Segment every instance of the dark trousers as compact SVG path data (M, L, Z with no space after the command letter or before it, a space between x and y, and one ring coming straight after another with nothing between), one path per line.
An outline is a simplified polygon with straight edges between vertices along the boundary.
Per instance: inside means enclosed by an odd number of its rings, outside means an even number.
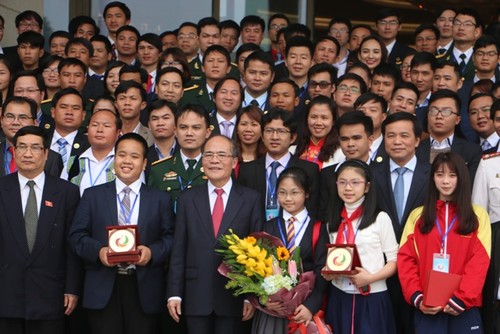
M427 315L418 310L414 312L415 332L417 334L455 334L476 333L478 334L483 333L483 330L480 313L478 308L472 308L465 311L458 316L451 315L441 312L434 315Z
M159 323L159 314L145 314L142 309L138 295L137 278L135 274L129 275L122 275L118 274L115 283L109 302L102 310L88 310L88 318L92 334L134 334L138 333L145 334L155 334Z
M4 318L0 318L0 333L11 334L65 334L64 325L64 318L56 320L28 320L22 319Z
M241 317L229 317L219 316L212 314L208 316L186 316L186 320L187 324L188 334L238 334L242 333L242 322Z

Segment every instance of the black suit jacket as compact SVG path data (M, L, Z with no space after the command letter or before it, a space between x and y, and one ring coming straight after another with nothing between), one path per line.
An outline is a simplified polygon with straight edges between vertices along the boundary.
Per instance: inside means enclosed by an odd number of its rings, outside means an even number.
M316 275L316 284L310 296L302 303L314 314L319 310L322 305L324 295L325 295L329 282L323 279L321 275L321 269L325 266L326 260L326 255L327 251L326 246L329 242L329 238L325 223L321 225L319 237L314 252L312 243L313 235L313 228L315 221L311 219L306 228L300 243L300 255L302 262L303 272L310 271L314 271ZM276 237L281 239L280 226L285 236L287 229L285 222L281 219L275 218L264 224L264 231Z
M461 156L464 160L468 168L471 179L473 185L475 175L482 155L481 147L477 144L471 143L455 135L451 147L451 151ZM421 141L417 149L416 153L418 160L426 163L430 163L430 138L425 140Z
M76 212L69 238L72 249L85 261L85 282L83 294L83 307L98 310L104 308L107 304L111 295L117 274L117 269L104 266L99 259L99 250L108 244L107 226L118 225L118 217L116 183L114 181L86 189ZM140 192L140 201L138 221L138 232L140 244L150 248L152 256L150 262L145 266L136 266L137 284L137 291L143 312L147 314L160 313L164 308L165 275L164 268L171 249L174 224L170 209L170 195L142 184Z
M54 176L59 178L64 167L61 156L56 152L49 149L48 155L44 170L46 174ZM5 148L6 143L3 141L0 145L0 177L5 175L5 168L4 164Z
M104 81L87 75L87 79L83 89L82 91L82 95L84 99L84 101L92 100L92 101L96 99L96 98L105 94L104 87Z
M207 316L214 312L219 316L241 317L243 306L243 298L234 297L230 290L224 289L228 279L218 273L217 269L221 263L221 256L216 254L214 250L221 247L217 240L230 229L240 237L244 237L253 232L262 231L264 214L262 209L260 196L257 192L233 183L225 208L217 239L214 234L207 184L195 186L182 192L179 196L177 207L177 215L173 247L168 276L167 298L178 296L182 298L183 314L190 316Z
M473 80L475 73L475 68L474 64L473 57L471 57L462 72L462 75L465 81L469 81ZM462 59L457 60L454 56L453 52L454 48L454 44L452 42L452 44L445 54L444 56L439 58L439 61L443 62L444 61L451 61L457 63L455 64L460 64L461 60Z
M409 53L413 51L413 49L402 43L396 40L396 41L392 49L390 54L388 56L388 60L387 62L394 65L401 65L401 64L403 60Z
M212 130L211 135L212 136L221 134L221 129L219 124L218 123L216 115L216 110L214 110L214 111L210 116L210 122L209 126L210 126ZM234 124L233 132L232 135L231 139L234 140L236 140L237 134L236 124Z
M405 224L410 212L419 206L423 205L425 197L427 194L427 186L429 179L430 167L429 163L423 162L417 159L417 162L404 211L402 218L402 224L399 225L398 218L391 180L389 158L386 161L372 166L372 176L377 196L377 201L379 208L390 216L398 243L399 243Z
M38 222L36 241L30 254L27 244L18 174L14 173L0 179L0 248L0 318L18 318L30 320L52 320L64 318L64 293L80 295L81 289L81 269L78 259L70 249L67 242L67 238L74 214L79 201L79 192L77 187L58 178L46 174Z
M70 165L68 169L68 173L73 169L74 171L74 168L72 168L75 163L78 164L78 157L90 147L90 144L89 144L87 135L85 134L80 130L78 130L72 145L71 151L69 156L71 160L72 164ZM50 136L50 142L52 142L53 134L53 130ZM72 179L68 178L68 182ZM78 173L77 174L72 176L76 176Z
M266 155L254 161L241 164L238 176L238 182L243 185L258 191L262 197L261 207L265 208L266 201L267 181L267 176L265 164ZM311 194L306 202L306 206L311 216L318 217L319 201L319 172L318 165L314 163L300 159L292 155L287 167L301 167L306 173L311 186Z

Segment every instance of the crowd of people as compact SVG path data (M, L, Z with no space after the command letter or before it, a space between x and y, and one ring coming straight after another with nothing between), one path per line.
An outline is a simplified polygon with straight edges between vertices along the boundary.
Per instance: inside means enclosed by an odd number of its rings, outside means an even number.
M28 9L7 23L0 14L0 42L5 29L17 28L17 45L0 48L0 99L1 103L0 184L0 333L59 333L177 333L182 334L289 333L289 324L308 324L320 310L335 333L500 333L500 9L496 21L486 24L473 8L441 9L433 22L422 23L414 32L414 45L406 45L397 38L403 21L396 9L386 8L375 13L373 25L353 25L348 18L337 16L329 22L327 35L311 39L311 29L277 12L266 22L257 15L247 15L239 22L205 17L196 22L186 22L160 34L138 32L127 4L114 0L102 12L108 35L104 36L91 16L71 18L67 31L52 32L46 51L42 16ZM218 272L222 257L216 253L220 238L231 231L242 238L261 230L278 237L292 254L300 245L304 270L316 273L314 290L288 319L271 316L224 287L229 280ZM355 244L361 263L350 275L324 272L329 244ZM444 306L426 304L429 271L439 271L460 276L460 282ZM113 231L134 226L136 252L124 261L116 261ZM272 311L282 310L282 303L270 300L260 307ZM267 30L270 50L261 48Z

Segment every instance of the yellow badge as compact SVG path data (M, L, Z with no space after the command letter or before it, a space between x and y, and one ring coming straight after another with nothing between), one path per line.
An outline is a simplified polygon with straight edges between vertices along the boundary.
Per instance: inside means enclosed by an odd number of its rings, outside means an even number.
M195 69L199 69L199 64L196 62L195 61L194 67Z
M376 158L376 162L380 163L381 162L383 161L383 157L379 156Z
M73 147L76 149L79 149L80 148L80 144L78 143L74 143Z
M204 175L203 174L202 179L207 180L208 180L208 177Z
M177 173L175 171L171 171L169 172L164 174L163 181L171 180L175 180L177 177Z
M215 127L213 126L215 125L210 125L209 127L211 131L213 131Z
M306 99L304 103L306 104L304 105L309 105L310 101L308 98L307 101Z
M167 191L171 191L171 187L167 187L166 189Z
M44 128L45 126L45 129L50 129L51 125L50 127L50 124L45 124Z
M203 95L203 89L201 89L198 94L198 95L202 96L200 95Z
M204 168L202 167L200 167L200 172L204 173Z

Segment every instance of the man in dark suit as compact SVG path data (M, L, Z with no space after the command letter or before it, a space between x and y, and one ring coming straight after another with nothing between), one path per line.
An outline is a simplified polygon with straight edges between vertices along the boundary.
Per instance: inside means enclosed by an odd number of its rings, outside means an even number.
M387 62L397 66L401 65L403 60L412 50L410 47L400 42L396 39L398 33L401 29L401 15L397 10L390 8L385 8L378 12L375 18L376 28L378 34L383 40L388 51L388 57Z
M397 240L400 240L405 223L410 212L417 207L423 205L429 177L430 165L417 159L415 152L419 144L422 131L414 115L404 112L398 112L387 117L382 126L385 148L389 158L381 163L372 165L372 172L379 208L390 216ZM404 300L398 278L394 276L387 281L395 314L397 333L413 333L412 316L412 309Z
M11 174L17 170L14 151L14 144L13 140L15 135L22 127L32 125L37 125L37 105L33 100L27 97L15 96L6 100L2 110L2 117L1 126L6 138L4 142L0 143L0 163L2 163L0 170L0 176ZM63 163L60 155L49 149L47 155L47 160L44 166L45 173L53 176L60 177L63 167Z
M295 141L297 125L292 114L282 109L271 109L267 114L263 115L261 125L263 142L267 150L266 155L254 161L242 164L240 167L238 182L243 185L256 190L262 195L262 201L261 205L266 208L266 220L276 217L279 210L276 195L276 181L278 176L285 168L294 166L302 168L306 172L311 183L311 193L306 205L308 211L312 217L317 217L319 201L319 170L317 165L311 162L303 160L291 155L288 150L290 145Z
M481 147L476 143L469 142L457 136L455 130L461 120L460 111L460 100L456 92L446 89L433 92L429 101L428 127L430 138L422 141L417 150L417 156L419 161L431 163L436 155L441 152L451 151L457 153L463 158L467 165L472 183L482 154Z
M59 153L63 161L64 167L60 178L68 180L68 174L77 156L84 152L90 145L85 134L80 129L86 114L84 109L83 98L78 91L73 88L66 88L57 92L54 96L52 100L53 107L51 109L52 118L54 119L55 127L54 131L51 137L51 141L50 148L54 151Z
M231 174L237 163L237 153L234 144L226 137L218 135L210 138L204 146L203 159L203 167L208 178L207 184L194 187L181 193L178 204L174 243L169 269L167 294L169 311L174 320L179 321L181 313L186 316L188 334L228 334L241 332L242 321L248 320L252 317L254 310L250 303L245 303L241 297L234 297L231 292L224 287L228 280L217 272L222 259L213 250L219 247L217 240L230 229L241 238L251 233L262 229L263 213L259 194L232 181Z
M172 246L173 220L169 209L170 195L154 190L142 184L141 175L146 165L147 143L139 134L129 133L119 138L115 147L115 164L116 180L86 190L76 214L69 238L73 250L85 261L86 269L83 296L83 307L87 309L92 333L157 333L159 315L164 307L164 295L165 291L164 268ZM107 227L115 225L137 225L139 258L133 261L118 264L111 261Z
M81 287L81 270L77 257L70 250L66 240L79 199L78 188L68 183L43 172L48 153L48 141L43 131L35 126L26 126L17 132L13 140L18 171L0 179L0 209L3 214L0 219L0 265L2 269L0 276L0 332L12 334L37 333L64 334L64 315L70 315L76 306Z
M272 56L265 52L260 50L256 50L247 56L244 62L243 82L244 81L246 85L244 92L244 98L242 104L243 108L251 104L258 106L262 111L269 110L268 95L268 90L275 76L275 68Z
M236 127L237 115L240 110L244 94L238 80L232 77L225 77L217 83L214 89L215 112L210 117L210 127L212 131L212 135L223 135L234 140L237 135Z

